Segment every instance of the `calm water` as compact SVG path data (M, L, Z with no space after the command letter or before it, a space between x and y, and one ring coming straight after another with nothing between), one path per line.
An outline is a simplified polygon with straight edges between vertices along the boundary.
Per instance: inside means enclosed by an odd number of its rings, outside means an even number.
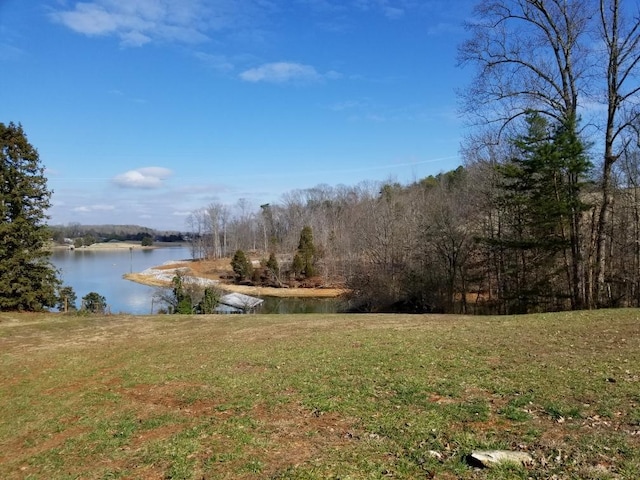
M263 297L264 302L259 312L273 314L302 313L336 313L342 309L342 303L339 299L327 298L289 298Z
M124 274L132 272L140 272L148 268L160 265L168 261L190 259L191 253L189 247L164 247L148 250L133 250L123 249L107 251L77 249L73 251L65 250L57 250L52 253L51 263L60 270L63 284L71 286L77 294L77 306L80 307L81 299L90 292L96 292L105 297L111 313L147 314L152 313L153 296L158 289L122 279ZM289 298L285 299L266 297L260 313L332 313L338 311L340 304L336 299L303 299ZM154 313L159 309L157 302L153 305Z
M77 294L77 306L80 307L82 297L91 291L96 292L105 297L111 313L150 314L153 296L157 289L126 280L121 277L125 274L132 272L140 272L150 267L157 266L171 260L190 259L190 250L186 247L170 247L146 250L136 249L132 250L124 249L105 251L76 249L71 251L67 250L55 250L51 257L52 264L60 270L63 284L71 286Z

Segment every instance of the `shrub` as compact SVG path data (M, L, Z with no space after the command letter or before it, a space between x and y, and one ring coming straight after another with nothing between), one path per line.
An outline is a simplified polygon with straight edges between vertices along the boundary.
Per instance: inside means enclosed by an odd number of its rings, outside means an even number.
M106 312L107 305L105 297L95 292L90 292L82 298L82 309L91 313L95 313L102 314Z
M75 292L71 286L64 286L58 290L58 299L57 306L58 310L62 312L75 311L77 310L76 304L77 296Z
M252 266L244 251L238 249L235 253L231 263L232 268L236 276L237 281L243 281L252 277Z

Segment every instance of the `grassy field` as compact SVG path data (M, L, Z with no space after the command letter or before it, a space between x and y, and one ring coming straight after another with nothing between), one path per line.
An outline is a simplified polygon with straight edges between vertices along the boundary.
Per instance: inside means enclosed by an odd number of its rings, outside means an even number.
M374 479L381 478L494 479L640 479L640 310L603 311L502 317L372 315L91 317L0 313L0 479ZM497 448L528 452L536 460L529 466L508 465L482 471L468 465L466 458L473 450Z

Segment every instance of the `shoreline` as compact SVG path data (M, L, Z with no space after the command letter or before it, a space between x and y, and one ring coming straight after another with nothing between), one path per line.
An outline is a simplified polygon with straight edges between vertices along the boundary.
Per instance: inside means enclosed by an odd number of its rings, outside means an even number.
M71 251L107 251L130 250L149 250L161 248L184 247L183 243L162 242L156 243L150 246L143 246L138 242L109 242L107 243L97 243L87 246L75 247L72 245L53 245L46 248L52 251L66 250Z
M346 293L347 289L333 288L281 288L240 285L224 283L219 279L215 279L195 274L188 266L189 262L181 261L172 261L160 266L150 268L142 272L124 274L123 278L130 281L152 287L167 288L171 287L171 281L177 270L189 271L184 275L204 286L210 285L228 293L238 293L258 297L299 298L337 298Z

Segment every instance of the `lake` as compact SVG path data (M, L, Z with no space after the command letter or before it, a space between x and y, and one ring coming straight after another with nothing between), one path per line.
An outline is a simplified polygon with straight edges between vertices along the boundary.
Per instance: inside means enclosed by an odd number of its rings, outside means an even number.
M191 259L189 247L180 246L149 249L88 250L83 248L72 250L55 250L51 256L51 263L60 270L63 284L71 286L77 294L77 306L80 307L81 300L88 292L96 292L105 297L111 313L147 314L151 313L153 295L158 288L139 284L122 278L125 273L140 272L151 267L160 265L171 260Z
M156 313L161 306L152 300L158 288L139 284L122 278L125 273L140 272L148 268L161 265L167 261L191 259L191 250L186 246L177 247L164 247L144 250L140 249L88 250L84 249L68 250L55 250L51 256L51 263L59 270L64 284L72 287L77 295L77 306L80 307L81 299L90 292L96 292L105 297L110 313L145 314ZM340 302L335 299L310 299L265 297L265 302L259 313L334 313L340 308Z

